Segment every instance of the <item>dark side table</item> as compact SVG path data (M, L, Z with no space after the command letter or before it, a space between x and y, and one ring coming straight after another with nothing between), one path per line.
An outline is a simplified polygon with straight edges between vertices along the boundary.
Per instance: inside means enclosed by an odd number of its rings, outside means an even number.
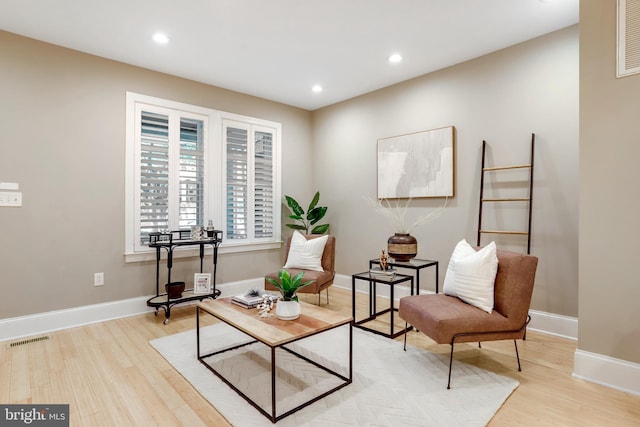
M420 270L426 268L435 266L435 293L439 293L439 262L434 260L413 259L405 262L393 261L389 261L389 266L397 268L401 268L413 270L415 271L416 287L416 294L420 294ZM371 269L373 265L380 265L379 259L371 259L369 262L369 268Z
M369 331L389 338L395 338L408 331L413 330L412 325L394 333L394 312L399 311L394 306L394 286L401 283L410 282L411 290L411 294L413 294L414 282L414 277L410 275L399 274L389 275L382 275L372 274L368 271L359 273L352 275L352 316L354 320L354 327ZM356 320L356 280L363 280L369 282L369 316L361 320ZM381 311L377 311L376 304L376 283L390 286L390 307ZM390 313L390 330L389 334L377 330L363 325L363 324L374 320L379 316L386 313Z
M171 309L174 305L190 301L209 299L216 299L221 293L220 289L216 289L216 281L218 248L222 241L223 232L220 230L214 230L211 237L204 237L198 240L189 239L190 230L179 230L166 233L156 232L150 234L148 247L156 249L156 296L147 300L147 306L155 308L154 314L157 316L160 307L165 311L165 319L163 323L167 326L171 313ZM175 249L190 246L199 246L200 270L201 274L203 271L203 264L205 252L205 246L211 246L213 249L212 264L212 282L209 293L197 293L195 287L184 291L181 297L177 298L171 298L169 293L161 293L160 280L161 248L167 251L167 260L166 264L167 272L167 283L172 283L172 278L173 256Z

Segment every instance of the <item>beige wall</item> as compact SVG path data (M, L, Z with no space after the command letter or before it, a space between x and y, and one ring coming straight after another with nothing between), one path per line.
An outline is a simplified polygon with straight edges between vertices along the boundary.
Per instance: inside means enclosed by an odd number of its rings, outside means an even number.
M580 250L579 349L633 362L640 363L640 279L635 268L638 263L640 231L637 227L640 207L637 197L640 180L640 168L637 163L640 158L640 74L616 79L616 0L582 0L580 7Z
M530 134L537 134L532 250L541 260L533 303L534 309L577 317L578 93L578 28L573 27L447 69L311 113L264 100L114 62L0 32L3 60L0 64L0 82L11 82L0 102L4 120L0 132L0 181L19 182L24 195L23 209L0 209L0 230L4 244L0 246L3 292L9 297L0 301L0 318L152 294L154 263L124 264L122 253L124 246L124 92L130 91L283 122L283 192L305 201L316 188L322 192L322 203L329 206L328 220L338 240L337 272L348 275L366 268L366 260L377 255L392 231L365 203L362 196L375 196L376 141L380 138L450 125L456 126L456 197L450 201L445 216L413 232L419 240L419 256L441 261L441 283L453 245L463 237L475 244L481 142L485 138L491 145L490 160L496 164L528 162ZM220 258L219 283L259 277L282 261L279 250L246 254L226 254ZM441 204L437 200L415 200L410 217ZM105 272L106 286L93 288L93 272ZM189 274L193 261L180 261L175 274ZM500 244L522 250L522 245L507 239ZM425 284L432 286L431 274L424 274Z
M343 274L366 270L368 258L376 257L393 231L384 219L367 206L362 196L376 197L376 145L379 138L454 125L456 129L456 197L450 201L444 216L412 232L419 241L419 257L440 260L442 282L450 254L456 242L465 237L473 245L476 241L482 140L487 140L491 146L490 161L497 165L528 163L531 133L536 133L536 145L532 237L532 253L540 257L532 308L542 311L577 317L578 310L578 27L574 26L531 41L318 111L314 113L314 156L320 164L332 167L314 169L314 182L327 197L333 232L337 235L337 270ZM413 200L412 219L438 206L442 200ZM499 220L504 225L511 218L524 218L524 210L507 206ZM512 238L501 240L499 246L522 251L527 249Z
M291 166L311 163L311 114L306 111L50 45L0 31L0 113L0 182L17 182L23 194L23 208L0 208L0 319L146 295L155 293L155 263L124 263L125 93L129 91L280 122L283 130L283 192L304 195L311 193L311 169ZM221 255L218 277L220 283L258 277L281 261L279 251ZM178 261L175 275L188 275L196 266L195 261ZM105 286L93 287L94 272L105 272Z

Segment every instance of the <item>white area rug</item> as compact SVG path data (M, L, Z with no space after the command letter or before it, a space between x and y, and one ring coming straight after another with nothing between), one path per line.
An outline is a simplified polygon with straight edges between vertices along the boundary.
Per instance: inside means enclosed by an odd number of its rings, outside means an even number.
M517 381L454 360L451 390L446 390L449 358L410 346L404 352L402 343L353 328L353 383L279 421L279 426L485 426L518 385ZM196 330L192 330L151 341L151 345L219 411L235 427L274 425L196 359ZM271 412L270 351L267 346L257 343L215 356L209 359L232 383L258 401L260 406ZM320 394L336 385L339 380L282 350L276 352L277 368L277 415L297 405L300 400ZM348 376L348 327L344 326L292 344L301 353ZM201 329L201 354L249 341L250 337L221 322Z

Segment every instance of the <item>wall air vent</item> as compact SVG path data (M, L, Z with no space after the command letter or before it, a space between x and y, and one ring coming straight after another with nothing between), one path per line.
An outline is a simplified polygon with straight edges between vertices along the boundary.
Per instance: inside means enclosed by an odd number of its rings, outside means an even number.
M640 73L640 0L618 0L618 14L617 31L618 35L617 46L617 78L635 74Z

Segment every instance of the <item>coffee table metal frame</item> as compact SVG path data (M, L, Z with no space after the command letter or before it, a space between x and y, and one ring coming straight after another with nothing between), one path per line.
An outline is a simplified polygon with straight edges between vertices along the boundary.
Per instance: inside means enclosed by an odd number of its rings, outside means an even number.
M394 333L394 313L398 311L398 308L394 307L394 289L395 285L409 281L412 296L414 293L414 276L411 275L397 274L386 276L372 274L368 271L352 275L352 316L354 320L354 326L358 328L384 336L388 338L395 338L401 335L406 331L413 330L412 326L406 327ZM363 320L356 321L356 280L369 281L369 316ZM380 311L377 310L376 303L376 284L378 283L390 286L390 307ZM379 316L386 313L390 313L390 330L389 334L363 325L363 324L374 320Z
M262 334L257 330L253 330L243 323L241 314L238 323L238 316L228 316L223 312L216 311L214 304L225 304L230 305L232 309L241 313L245 316L258 317L257 310L249 310L233 305L227 297L215 301L201 302L196 305L197 359L207 368L273 423L307 406L352 383L353 337L353 319L345 316L337 322L300 333L291 333L289 337L284 339L275 339L268 333ZM209 363L205 359L212 356L259 342L271 348L271 414L266 411L227 379ZM306 401L282 414L277 415L276 406L276 348L280 348L344 381L337 386L321 394ZM308 358L285 346L285 345L345 325L349 325L349 357L348 376L343 375ZM200 341L200 311L205 312L255 339L242 344L205 354L201 354ZM267 328L286 328L286 322L295 322L296 320L283 321L274 317L269 318L270 325L263 325ZM313 311L329 310L300 302L303 306L301 316L298 320L303 318L306 306L315 307Z

